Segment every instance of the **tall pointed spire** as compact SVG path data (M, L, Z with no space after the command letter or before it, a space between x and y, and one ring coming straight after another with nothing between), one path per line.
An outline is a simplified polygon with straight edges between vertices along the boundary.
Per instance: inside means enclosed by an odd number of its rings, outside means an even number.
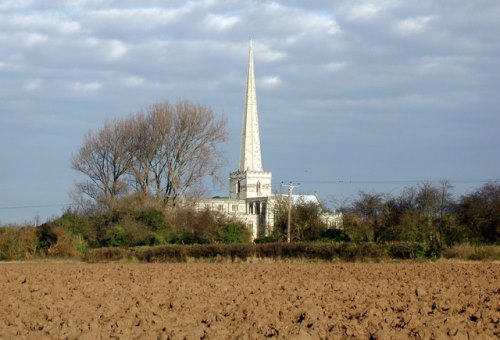
M247 77L247 86L244 117L241 143L240 158L240 165L239 169L241 172L248 171L263 171L262 167L261 156L260 139L258 118L256 94L253 61L252 41L250 39L249 48L248 70Z

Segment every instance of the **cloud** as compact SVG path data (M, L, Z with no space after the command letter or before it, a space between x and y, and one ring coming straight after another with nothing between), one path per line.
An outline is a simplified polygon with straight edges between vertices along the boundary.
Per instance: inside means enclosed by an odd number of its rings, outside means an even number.
M128 51L128 47L123 43L119 41L116 40L108 42L108 46L107 59L111 61L115 61L121 59L127 52Z
M451 55L452 56L427 56L420 59L418 65L418 72L422 74L434 74L438 73L441 74L445 73L459 75L465 75L469 66L476 60L468 57L459 57Z
M381 8L376 5L372 3L363 3L365 4L356 5L351 7L347 12L347 19L350 20L365 20L370 19L374 17L380 12Z
M32 80L26 84L25 89L28 91L34 91L40 89L41 85L42 87L43 81L40 79L34 79Z
M77 92L82 92L86 93L95 92L101 89L102 88L102 84L98 82L85 82L87 83L80 82L76 82L72 84L72 89Z
M325 68L327 71L334 72L341 70L347 67L348 66L348 62L343 61L341 62L331 62L327 64L326 64Z
M274 88L278 86L282 83L281 79L277 76L269 76L265 77L259 78L257 80L258 85L263 88L266 89L270 89Z
M259 59L259 61L270 62L276 62L281 60L287 57L287 54L283 52L275 50L272 45L265 43L261 43L253 45L254 53Z
M131 76L124 79L125 86L126 85L130 87L136 87L144 84L145 80L141 77L133 76Z
M209 29L212 29L218 31L226 31L234 26L241 21L239 17L234 15L226 16L212 14L208 14L204 21L205 26Z
M58 14L50 14L46 15L36 14L24 14L20 15L4 14L0 14L0 27L10 30L18 30L28 32L34 32L55 33L63 35L67 35L77 33L81 28L80 23L76 21L62 17Z
M44 44L49 41L49 37L46 35L38 33L30 33L26 34L21 34L20 38L24 45L29 46L27 47L32 47Z
M396 29L400 34L407 35L417 34L426 28L428 24L431 20L435 19L435 16L430 15L430 16L413 17L398 21L396 24Z

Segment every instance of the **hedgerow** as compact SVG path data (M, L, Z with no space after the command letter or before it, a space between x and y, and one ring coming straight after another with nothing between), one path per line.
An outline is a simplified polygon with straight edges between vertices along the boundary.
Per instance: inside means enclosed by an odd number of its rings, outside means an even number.
M334 260L353 261L392 259L416 259L424 257L430 257L427 246L423 243L411 242L396 242L380 244L367 242L363 243L346 242L342 243L326 243L304 242L290 243L277 242L273 243L253 244L224 244L220 243L184 245L178 244L168 244L156 246L147 246L128 248L108 248L88 249L85 254L84 261L93 262L104 262L135 258L142 262L185 262L189 259L212 260L218 258L224 258L231 261L238 259L243 260L251 258L258 258L263 259L268 258L276 260L288 259L321 260L330 261Z

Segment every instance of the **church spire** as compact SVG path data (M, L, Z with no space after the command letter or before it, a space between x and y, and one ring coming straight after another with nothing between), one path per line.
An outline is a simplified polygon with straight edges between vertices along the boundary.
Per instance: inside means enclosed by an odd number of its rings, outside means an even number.
M247 79L247 85L244 117L242 134L240 156L240 165L239 169L241 172L248 171L263 171L262 167L259 128L255 85L253 61L252 41L250 39L249 48L248 68Z

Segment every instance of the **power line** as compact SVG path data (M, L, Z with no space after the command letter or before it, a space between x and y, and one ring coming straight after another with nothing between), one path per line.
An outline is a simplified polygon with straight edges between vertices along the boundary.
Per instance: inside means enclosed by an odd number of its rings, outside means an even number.
M0 210L9 210L26 209L39 208L58 207L71 206L74 204L67 203L63 203L61 204L57 204L37 205L30 205L16 206L12 206L0 207Z
M435 183L443 181L442 179L436 180L427 180L421 179L419 180L301 180L300 182L304 184L398 184L419 183L423 183L428 182ZM461 184L476 183L480 183L499 182L499 179L466 179L448 180L444 180L453 183Z

